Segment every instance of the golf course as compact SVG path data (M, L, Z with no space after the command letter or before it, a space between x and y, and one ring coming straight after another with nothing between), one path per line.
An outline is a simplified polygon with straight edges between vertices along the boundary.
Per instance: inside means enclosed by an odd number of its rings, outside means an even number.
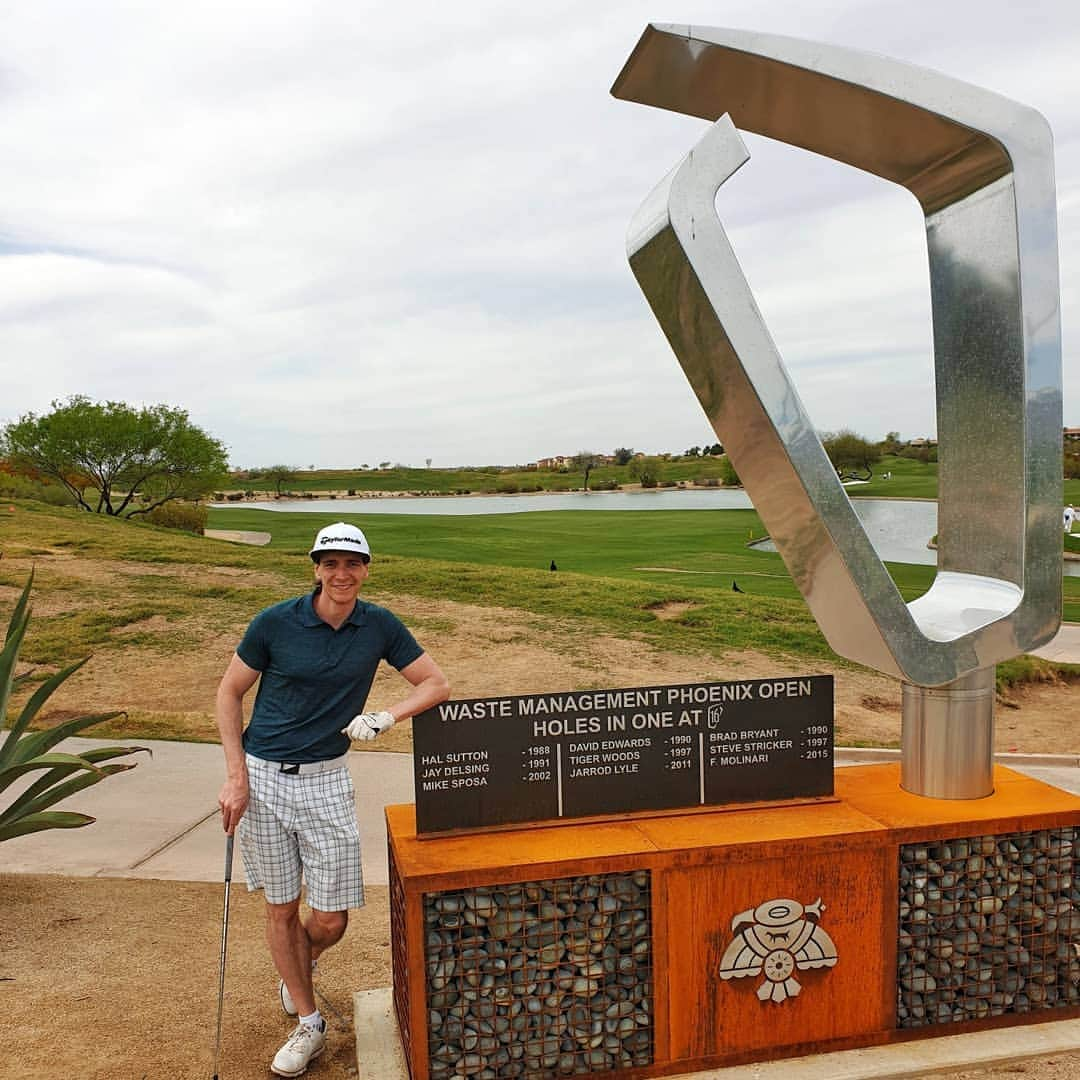
M351 513L348 498L339 498L330 517L362 526L374 553L363 595L398 612L444 669L456 698L821 673L836 678L836 742L850 746L897 746L901 695L895 681L837 658L828 648L777 554L747 547L765 533L753 510L547 511L475 514ZM214 694L222 672L253 612L311 587L310 540L329 515L264 510L249 501L209 511L206 529L239 536L270 533L266 544L240 543L16 498L0 506L0 615L5 621L33 571L32 616L19 661L29 677L14 695L17 706L63 666L90 657L38 714L39 727L88 712L122 712L86 733L134 743L150 738L215 743ZM205 1077L221 889L208 883L0 873L5 909L0 968L12 1022L24 1035L19 1075L52 1080L58 1075ZM231 1077L265 1075L264 1048L279 1038L280 1017L266 1006L277 984L263 945L261 899L237 889L230 946L229 1031L223 1063ZM1071 722L1080 667L1025 656L998 667L998 749L1037 752L1079 750ZM367 901L321 985L340 1004L356 991L390 984L386 888L372 883ZM336 1028L318 1074L338 1080L357 1075L351 1033ZM904 598L919 596L933 580L932 566L888 565ZM411 751L411 724L404 721L367 748L373 751ZM1080 622L1080 578L1064 578L1065 617ZM396 677L384 669L375 680L370 707L391 701ZM934 496L932 476L908 476L906 498ZM59 1050L50 1016L70 1017ZM93 829L122 828L122 823L99 821Z

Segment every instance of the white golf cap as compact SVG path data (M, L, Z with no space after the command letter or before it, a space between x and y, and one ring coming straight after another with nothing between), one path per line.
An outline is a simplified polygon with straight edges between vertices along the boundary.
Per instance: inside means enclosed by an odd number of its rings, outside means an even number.
M309 553L312 559L317 562L319 553L329 551L343 551L361 554L366 562L370 560L370 548L362 531L354 526L341 521L324 527L318 532L314 544Z

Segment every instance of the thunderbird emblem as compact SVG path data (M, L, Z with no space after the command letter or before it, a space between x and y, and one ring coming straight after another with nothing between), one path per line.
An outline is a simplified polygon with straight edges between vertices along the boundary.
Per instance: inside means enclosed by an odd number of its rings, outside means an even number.
M819 897L813 904L804 906L797 901L788 899L771 899L752 909L739 913L732 920L731 929L737 933L721 959L719 974L723 980L763 974L765 979L757 989L758 999L779 1004L801 993L802 987L794 976L795 971L835 966L838 958L835 944L819 922L825 907Z

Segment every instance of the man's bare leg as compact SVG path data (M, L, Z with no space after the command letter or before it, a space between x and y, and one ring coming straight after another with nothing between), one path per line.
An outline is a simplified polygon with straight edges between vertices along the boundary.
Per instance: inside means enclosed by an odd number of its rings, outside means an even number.
M306 920L300 919L298 899L288 904L267 904L266 936L272 959L300 1015L309 1015L316 1010L311 969L312 961L341 939L347 926L348 912L323 912L312 909Z

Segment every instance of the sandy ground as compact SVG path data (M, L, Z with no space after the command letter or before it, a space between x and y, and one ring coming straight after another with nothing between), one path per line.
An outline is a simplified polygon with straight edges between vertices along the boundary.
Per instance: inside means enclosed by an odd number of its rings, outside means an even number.
M0 1007L19 1048L18 1071L0 1073L29 1080L206 1079L212 1075L223 893L221 884L0 874ZM239 876L232 889L222 1053L218 1072L222 1080L269 1080L269 1061L292 1027L276 1003L276 979L264 945L262 903L259 894L248 894ZM387 888L368 886L368 906L354 914L345 940L322 961L318 985L334 1009L319 1001L331 1024L329 1047L308 1075L333 1080L356 1077L354 1041L350 1027L352 993L392 984ZM1000 1067L943 1074L957 1080L981 1077L1051 1080L1080 1076L1079 1052Z
M0 1067L0 1075L37 1080L209 1080L213 1067L224 887L201 883L0 875L0 1004L6 1019L5 1061L18 1060L14 1068ZM292 1029L277 1002L277 980L264 947L262 901L258 894L248 894L241 882L231 893L222 1044L219 1065L220 1080L270 1080L269 1061ZM346 1080L358 1076L352 1030L352 992L391 984L387 888L368 887L367 907L353 914L347 937L321 961L317 986L339 1015L320 1002L330 1026L327 1050L307 1072L315 1080ZM1024 1077L1028 1080L1065 1080L1080 1076L1080 1052L980 1070L935 1074L954 1080Z
M633 636L598 635L579 623L513 610L399 596L388 601L450 677L454 698L656 685L680 682L769 677L796 674L834 674L838 745L900 745L900 684L871 670L847 665L779 659L752 652L730 652L722 657L666 653ZM158 630L183 637L184 645L173 648L130 647L97 651L88 664L53 696L45 715L102 710L128 710L136 719L142 714L163 714L190 738L214 739L213 708L217 683L247 622L222 623L215 617L191 617L166 624L158 615L123 630ZM276 586L275 574L233 567L197 568L92 559L56 552L34 556L40 571L51 566L78 587L34 596L34 611L42 615L94 605L94 583L145 575L161 577L165 588L170 577L197 575L202 586ZM1080 752L1080 736L1073 721L1079 689L1075 683L1055 681L1029 686L997 704L997 749L1030 752ZM380 709L398 694L399 678L384 666L377 678L369 704ZM412 736L406 723L379 740L380 749L410 750ZM679 617L679 603L653 608L657 620ZM5 607L18 596L15 587L0 587L0 601ZM10 558L9 565L30 570L31 560ZM282 583L282 597L294 590Z
M28 1080L208 1080L212 1076L224 886L196 883L0 875L0 1001L8 1035L0 1064L0 1075ZM248 894L241 881L231 891L220 1080L270 1077L269 1062L295 1024L280 1011L276 979L263 940L263 903L260 894ZM309 1074L322 1080L343 1080L357 1075L352 1019L352 993L390 984L387 888L368 887L368 906L354 914L346 938L322 962L319 987L344 1019L344 1023L324 1007L330 1026L328 1047Z
M17 1045L18 1067L0 1074L34 1078L206 1078L211 1077L223 887L196 883L6 875L0 872L0 994L9 1033L3 1062ZM404 597L391 604L448 672L456 698L823 672L836 675L837 743L897 745L901 707L898 684L872 672L834 665L779 661L756 653L733 653L721 658L662 653L640 640L595 635L580 625L521 612ZM213 692L244 625L189 625L193 646L166 654L142 648L102 651L53 698L53 712L122 709L167 715L197 738L212 734ZM268 1061L292 1028L277 1006L276 980L263 942L261 900L238 884L233 891L224 1039L220 1071L222 1080L269 1076ZM345 941L324 962L321 989L351 1023L351 993L391 983L386 889L371 887L368 907L356 914ZM1063 752L1078 750L1075 685L1048 683L1030 688L998 708L998 747L1007 750ZM954 1080L1024 1076L1034 1080L1080 1076L1080 1053L989 1070L952 1073ZM328 1049L309 1075L334 1079L356 1075L352 1031L333 1030ZM173 575L178 569L68 558L64 573L89 585L107 575L130 573ZM370 705L381 708L400 691L397 675L383 670L376 682ZM377 749L409 750L412 736L406 722L378 740ZM258 572L220 568L222 583L246 577L267 585ZM38 612L48 609L46 597L34 603ZM659 608L658 619L678 613Z

